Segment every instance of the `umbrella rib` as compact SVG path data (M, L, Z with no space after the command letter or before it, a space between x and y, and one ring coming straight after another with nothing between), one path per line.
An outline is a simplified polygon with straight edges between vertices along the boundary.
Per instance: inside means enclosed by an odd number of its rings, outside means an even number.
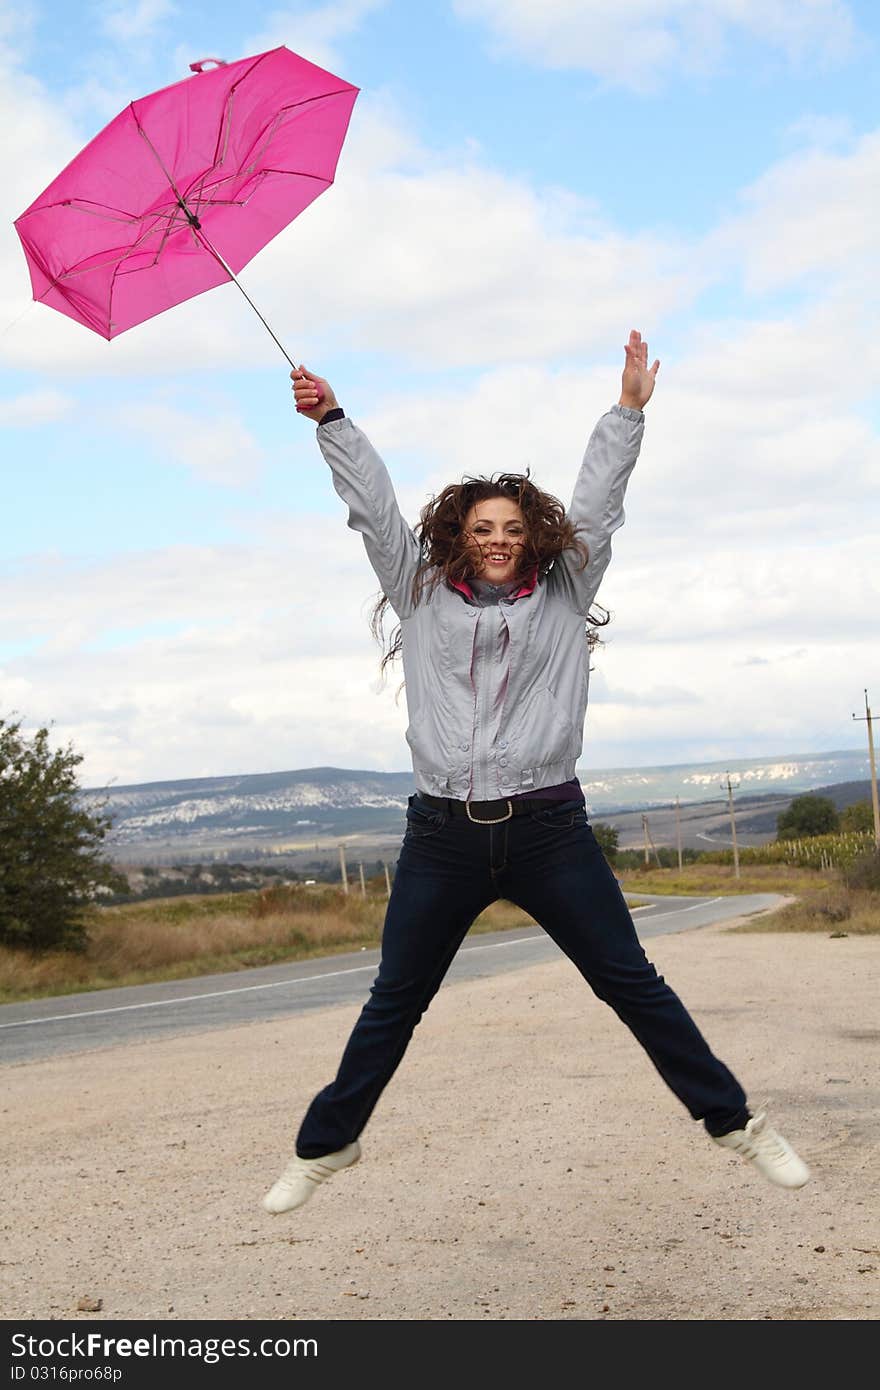
M55 202L42 204L38 207L30 209L16 221L22 221L26 217L38 212L44 212L54 208L67 207L79 212L108 220L126 223L135 223L142 219L136 214L125 213L120 209L112 209L112 212L102 213L81 205L91 200L81 199L62 199ZM94 209L109 206L101 204L94 203ZM117 213L118 217L111 214Z
M137 129L151 151L170 185L184 211L189 212L180 192L176 185L172 176L166 168L160 156L139 121L132 102L130 107Z
M173 231L180 221L179 215L180 209L176 207L168 213L164 214L168 220L159 244L149 268L153 268L157 265L165 246ZM146 267L140 267L141 270Z
M218 132L212 168L216 168L222 163L225 156L231 124L231 107L233 98L238 86L252 74L255 69L273 53L278 49L259 55L255 60L236 80L231 87L226 98ZM221 155L221 142L224 147Z
M212 165L200 174L187 189L185 196L179 191L144 131L132 106L132 112L140 132L150 146L177 197L185 207L193 189L206 181L211 172L219 168L226 157L231 126L232 106L237 89L270 54L263 54L240 76L230 89L225 102ZM267 146L285 113L337 96L344 95L351 90L348 85L295 102L280 108L255 136L246 155L239 160L238 167L234 173L223 176L218 182L228 181L239 176L256 157L258 146ZM266 171L279 173L298 172L300 176L314 178L329 185L332 181L302 171L272 170ZM202 204L201 194L196 194L197 210Z
M294 102L279 109L272 120L266 124L263 128L255 137L246 156L240 162L240 168L246 168L248 164L255 156L255 150L260 141L265 137L267 142L271 137L274 126L278 124L285 113L302 108L315 103L324 101L332 97L343 95L351 88L344 87L331 91L321 93L298 102Z
M117 260L110 282L108 297L107 319L108 337L113 326L112 319L112 307L117 278L122 272L122 266L140 244L150 233L145 231ZM167 239L171 234L175 221L179 216L179 209L175 208L168 213L160 214L158 220L163 216L168 217L168 224L164 231L160 244L150 268L154 268L158 262L162 247Z
M324 176L305 171L270 168L260 170L260 178L268 174L274 174L312 180L320 183L327 187L332 186L332 181ZM231 206L245 207L256 190L255 188L246 198L228 198L228 199L204 197L198 206L199 212L204 207Z
M180 218L180 210L176 207L167 211L150 214L154 219L154 225L142 231L139 237L126 248L107 248L107 260L80 267L80 263L75 263L54 277L53 283L79 275L86 274L107 264L125 259L141 247L143 242L156 230L155 224L165 218L169 218L169 227L163 235L167 236L172 228L175 220Z

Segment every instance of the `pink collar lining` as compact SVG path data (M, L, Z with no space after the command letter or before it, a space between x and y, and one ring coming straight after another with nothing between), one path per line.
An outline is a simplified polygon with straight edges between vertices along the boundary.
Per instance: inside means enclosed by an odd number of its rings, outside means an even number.
M512 600L529 595L534 591L537 581L537 566L535 566L526 577L523 583L516 593L511 595ZM466 580L456 581L449 580L452 587L470 599L474 599L475 596L471 587Z

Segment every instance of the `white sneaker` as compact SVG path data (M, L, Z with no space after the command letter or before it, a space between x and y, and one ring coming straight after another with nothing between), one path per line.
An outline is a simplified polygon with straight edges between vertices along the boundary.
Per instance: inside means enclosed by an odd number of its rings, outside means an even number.
M306 1159L295 1156L262 1201L263 1208L274 1215L295 1209L303 1205L311 1197L318 1186L326 1181L337 1172L356 1163L361 1155L360 1144L356 1140L338 1151L311 1159Z
M762 1111L750 1119L745 1127L714 1138L714 1142L739 1154L745 1159L753 1162L758 1170L771 1182L786 1188L801 1188L809 1180L810 1172L807 1166L783 1137L768 1122L766 1113Z

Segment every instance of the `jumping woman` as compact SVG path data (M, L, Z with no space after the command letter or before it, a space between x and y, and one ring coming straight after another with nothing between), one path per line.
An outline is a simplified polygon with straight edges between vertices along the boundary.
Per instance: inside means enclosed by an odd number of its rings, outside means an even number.
M611 554L611 537L624 521L623 496L641 447L645 407L653 392L660 362L648 367L647 346L634 330L626 347L621 399L599 420L589 441L569 509L520 474L471 479L447 487L423 509L415 532L402 519L387 469L363 433L344 414L327 382L301 367L291 373L297 410L316 423L319 446L383 590L383 598L400 620L396 640L385 659L402 652L416 793L409 798L406 829L384 924L380 968L342 1057L336 1078L314 1098L299 1128L294 1158L262 1201L266 1211L280 1213L298 1208L333 1174L359 1161L361 1133L472 923L487 906L501 897L519 906L545 930L638 1040L669 1087L715 1142L750 1160L771 1182L793 1189L808 1182L808 1168L762 1113L752 1116L740 1082L712 1052L680 1000L644 955L621 891L592 833L576 772L586 710L594 600Z

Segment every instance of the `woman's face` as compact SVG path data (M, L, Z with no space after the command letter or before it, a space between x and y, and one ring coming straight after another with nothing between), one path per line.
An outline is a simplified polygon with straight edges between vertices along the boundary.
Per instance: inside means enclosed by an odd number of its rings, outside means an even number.
M473 557L474 573L477 578L488 580L497 585L514 579L526 533L522 510L514 501L505 497L493 497L479 502L472 507L465 518L465 535Z

